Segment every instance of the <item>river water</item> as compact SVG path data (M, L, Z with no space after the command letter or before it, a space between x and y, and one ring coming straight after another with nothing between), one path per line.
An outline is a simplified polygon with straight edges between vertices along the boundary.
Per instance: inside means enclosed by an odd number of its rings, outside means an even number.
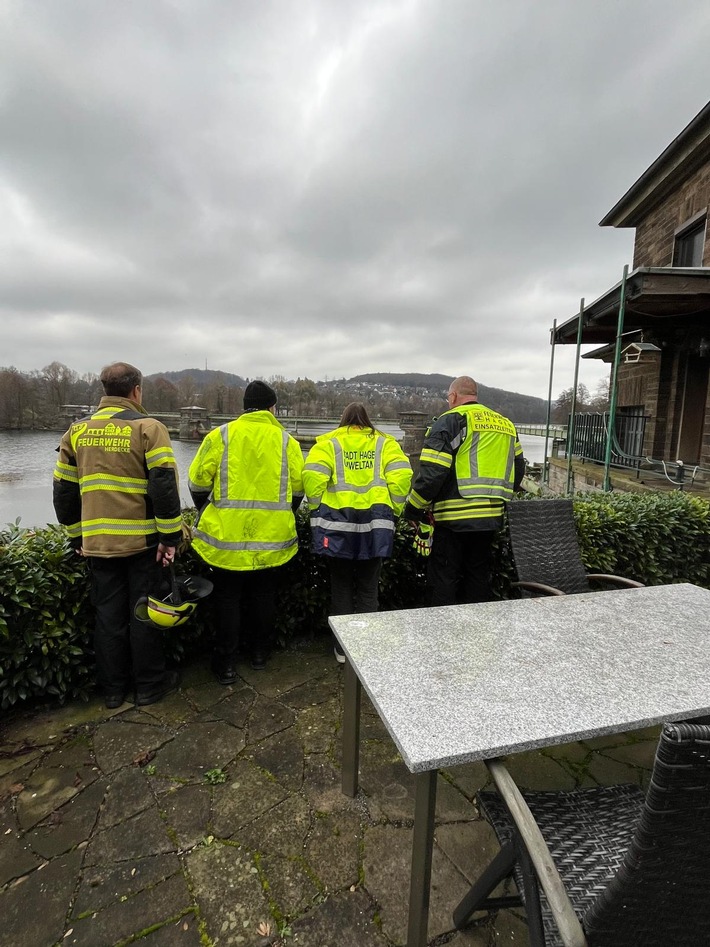
M61 435L55 432L21 431L0 431L0 529L20 518L20 526L39 527L56 521L52 504L52 475L57 456L56 451ZM187 487L187 474L190 463L198 448L198 442L174 440L173 445L179 472L183 506L191 506L191 501ZM542 463L544 451L544 436L521 435L520 440L529 463ZM401 437L401 432L396 425L383 426L388 432ZM311 433L303 425L298 429L306 433Z

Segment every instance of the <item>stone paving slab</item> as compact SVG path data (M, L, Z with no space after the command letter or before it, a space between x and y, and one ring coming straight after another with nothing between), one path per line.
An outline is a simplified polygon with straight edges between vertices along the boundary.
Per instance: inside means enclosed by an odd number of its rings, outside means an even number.
M92 915L118 900L122 903L139 892L152 887L172 876L178 874L181 869L181 862L175 853L136 858L111 865L103 865L91 866L84 863L80 886L74 901L71 914L73 918L81 918Z
M175 785L159 799L160 816L169 828L179 848L185 850L190 849L198 844L209 834L212 805L212 791L208 785L188 785Z
M341 775L340 770L327 754L313 754L305 762L302 790L308 799L316 814L334 812L352 806L352 801L341 792Z
M137 932L148 931L153 927L182 915L192 906L192 898L182 871L150 888L143 889L134 896L126 896L90 916L74 921L72 933L64 935L63 944L73 947L111 947Z
M199 920L193 911L173 922L169 922L156 929L137 942L142 947L204 947L200 931Z
M238 846L213 841L209 844L195 849L186 856L186 867L192 881L195 898L199 906L208 936L214 945L240 945L247 947L258 945L263 938L259 933L259 925L275 924L257 868L250 854Z
M245 729L249 718L252 707L257 698L258 694L253 688L244 685L236 688L230 688L230 693L211 707L212 712L220 719L224 720L239 729Z
M81 869L82 853L78 850L41 864L37 869L24 876L4 890L0 902L0 947L41 947L54 944L61 940L67 927L66 919L77 877Z
M13 743L10 741L3 742L3 751L6 755L0 758L0 779L5 776L15 771L24 765L30 763L42 755L42 748L21 743Z
M15 879L26 875L41 864L42 860L33 849L28 838L19 831L11 813L6 811L5 817L0 822L0 836L2 840L0 844L0 886Z
M304 853L306 861L313 876L317 877L321 890L325 893L334 893L357 884L359 877L361 825L359 811L341 811L334 814L320 814L313 820Z
M106 865L116 862L128 861L177 850L177 843L170 838L166 825L161 818L156 806L154 806L112 827L94 834L88 844L84 859L84 866Z
M106 778L99 778L67 803L51 813L49 817L29 832L25 837L35 852L44 858L49 859L75 848L80 844L88 840L96 822L96 814L102 804L106 793L107 783Z
M82 736L50 751L38 764L24 782L23 788L17 797L16 808L19 823L22 829L27 830L54 812L99 777L99 771L95 763L89 742Z
M102 806L98 814L97 831L101 831L121 823L154 805L155 799L141 767L131 765L112 775Z
M366 696L362 708L361 791L351 800L340 789L343 671L333 658L329 636L275 654L263 672L239 665L240 679L228 688L214 682L206 659L184 668L182 687L157 704L138 709L129 703L108 712L100 701L11 713L0 742L0 947L225 947L397 947L405 943L413 811L413 781ZM495 837L476 809L475 793L491 783L484 765L476 762L439 775L429 937L435 947L525 947L528 942L524 914L518 910L478 916L466 931L453 930L451 914L456 903L497 849ZM658 727L509 758L510 769L524 788L560 788L645 780L653 757Z
M111 721L98 729L94 738L94 752L97 764L104 773L111 773L133 763L141 755L154 751L172 739L174 734L160 726L147 726L143 724L131 722L119 718Z
M301 790L304 776L304 749L301 741L294 732L281 732L271 736L257 744L250 745L246 750L246 759L250 760L289 792L297 792Z
M213 796L212 825L214 834L222 838L228 838L238 829L258 818L263 813L273 809L290 796L288 790L271 775L244 759L236 760L229 772L229 779L222 785L215 787Z
M363 890L343 892L327 900L291 926L293 941L301 947L385 947L387 942L374 923L375 907Z
M187 781L203 780L206 772L215 769L220 769L235 758L245 745L245 733L222 720L208 721L197 719L162 747L151 761L160 775L171 776Z

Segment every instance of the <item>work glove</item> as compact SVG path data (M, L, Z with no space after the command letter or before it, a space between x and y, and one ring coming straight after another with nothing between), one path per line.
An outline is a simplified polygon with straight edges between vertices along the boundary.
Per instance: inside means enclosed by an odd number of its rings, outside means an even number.
M413 543L413 547L416 553L425 557L430 554L433 537L433 527L430 523L421 522L417 524L417 528Z

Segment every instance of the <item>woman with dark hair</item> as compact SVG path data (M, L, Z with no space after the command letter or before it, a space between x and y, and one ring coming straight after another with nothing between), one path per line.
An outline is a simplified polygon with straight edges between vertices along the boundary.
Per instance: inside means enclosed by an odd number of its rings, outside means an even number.
M307 456L303 476L304 487L311 514L313 551L328 558L331 584L331 615L373 612L378 609L378 583L383 559L392 555L396 517L401 513L412 480L412 467L397 441L373 427L363 403L352 403L345 408L338 429L318 437ZM341 664L345 660L343 652L335 641L335 656Z

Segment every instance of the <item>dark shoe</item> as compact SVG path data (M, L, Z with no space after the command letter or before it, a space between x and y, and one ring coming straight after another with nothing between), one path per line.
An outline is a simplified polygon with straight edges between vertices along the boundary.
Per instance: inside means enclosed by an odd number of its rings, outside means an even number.
M266 666L267 660L267 656L264 652L260 651L254 651L252 655L251 661L251 665L252 669L257 670L263 670Z
M238 678L237 668L235 664L231 662L226 662L223 664L216 664L213 662L212 668L215 678L219 684L227 686L235 683Z
M147 691L137 691L135 702L136 706L146 706L157 702L170 693L177 689L180 683L180 674L176 671L167 671L164 676L163 682L154 689Z
M334 649L334 654L336 659L338 663L343 664L345 663L345 655L343 651L337 638L332 634L332 638Z
M117 709L125 702L127 694L125 692L106 694L104 698L105 707L108 709Z

